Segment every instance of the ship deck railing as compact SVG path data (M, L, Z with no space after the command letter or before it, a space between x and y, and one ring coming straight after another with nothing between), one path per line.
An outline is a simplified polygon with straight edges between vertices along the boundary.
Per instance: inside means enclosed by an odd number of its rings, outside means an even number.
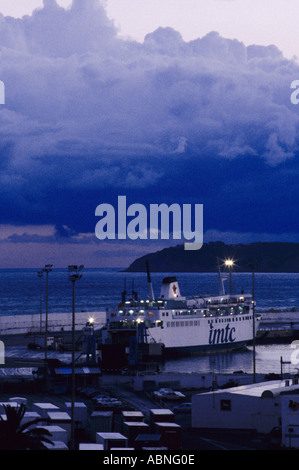
M162 321L163 322L169 320L201 319L206 318L224 318L241 317L253 314L252 310L246 310L248 309L238 312L234 311L232 312L228 311L224 312L211 312L207 310L203 311L197 311L196 313L186 312L183 311L174 313L169 311L169 315L157 318L151 316L143 315L138 315L137 311L136 314L116 314L113 316L111 316L110 322L114 323L116 322L125 325L120 327L128 328L130 324L136 323L136 325L141 322L149 322L153 323Z
M225 299L221 300L209 298L206 297L204 300L207 305L218 305L237 304L243 304L250 303L251 296L249 295L245 296L244 294L244 296L236 297L235 296Z

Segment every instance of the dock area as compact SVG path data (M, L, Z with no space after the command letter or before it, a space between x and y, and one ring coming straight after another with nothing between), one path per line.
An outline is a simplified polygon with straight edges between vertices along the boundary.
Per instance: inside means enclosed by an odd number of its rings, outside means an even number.
M299 338L299 310L295 309L287 310L281 310L273 308L268 311L258 312L262 317L257 334L257 338L259 342L272 342L287 341L292 338L292 339Z
M41 331L45 331L45 312L41 317L40 314L22 315L0 315L0 339L2 336L23 335L39 333ZM68 313L48 313L48 331L51 333L72 331L72 312ZM89 322L92 318L95 328L105 325L105 312L101 311L97 312L76 312L75 320L76 330L82 330L88 321Z
M279 439L272 433L280 419L287 420L288 416L285 409L284 392L291 391L297 401L298 378L284 372L270 383L269 374L257 373L255 377L257 389L264 381L267 392L277 385L277 394L272 391L271 400L280 406L273 405L273 412L271 416L271 429L262 429L258 420L241 432L231 424L230 428L225 422L223 429L213 428L203 429L196 422L197 416L215 412L212 401L219 399L222 407L231 401L238 403L242 400L252 400L253 375L239 370L232 373L170 372L127 374L102 373L96 364L78 363L76 369L76 413L80 414L84 411L84 422L76 421L75 435L77 449L104 449L98 438L103 434L121 434L124 441L123 450L139 449L139 441L143 435L142 449L146 449L150 438L159 438L159 442L151 442L159 451L168 450L258 450L267 450L289 446L299 447L296 442L289 444L283 428L279 429ZM0 395L3 403L14 403L16 399L26 401L28 415L36 412L36 407L50 405L56 407L57 418L49 412L45 424L60 435L53 434L54 445L50 448L55 450L59 444L65 451L71 447L69 434L70 426L70 416L68 404L71 399L70 378L66 364L71 364L71 354L68 350L61 352L48 350L50 378L49 389L45 389L42 374L45 367L44 355L43 351L34 351L27 348L28 341L40 332L39 315L9 318L7 322L0 322L2 334L0 337L6 348L6 360L0 371ZM263 312L260 334L279 334L281 339L286 332L292 335L299 331L299 310ZM49 314L49 328L52 336L71 337L71 314ZM179 402L166 402L157 399L153 392L166 388L180 391L184 396L184 402L193 406L187 413L180 412ZM76 319L76 328L78 337L92 316L95 325L99 328L105 324L105 312L79 312ZM254 398L255 404L251 412L253 416L268 412L262 395L257 394ZM171 423L164 422L163 429L152 422L153 409L163 415L167 412L171 418ZM128 424L124 417L135 413L142 416L142 424ZM112 402L101 406L95 399L98 395L112 397ZM196 405L206 395L210 401L211 408ZM278 386L284 377L285 382L282 390ZM67 418L62 420L57 414L62 412ZM176 432L174 441L173 436L174 427ZM278 340L273 336L273 341Z
M256 384L252 386L252 376L248 374L234 374L235 383L232 388L228 388L230 376L221 375L217 376L217 386L213 374L209 374L204 389L199 375L192 377L192 384L186 374L161 374L147 377L101 376L92 384L76 387L75 417L75 440L76 450L93 450L112 451L116 449L126 452L137 450L164 451L227 450L267 450L284 448L285 445L280 434L278 440L271 431L263 432L254 425L241 431L233 426L219 429L211 427L203 429L195 423L196 416L214 412L213 401L223 396L228 396L235 400L242 399L247 389L249 394L252 387L266 387L267 391L279 386L284 381L263 382L264 377L258 375ZM71 446L70 434L71 428L70 402L71 398L70 392L56 394L39 391L36 387L32 389L26 388L24 382L15 389L12 383L1 391L1 405L9 404L16 407L21 403L26 403L26 420L38 415L45 420L39 425L50 429L52 434L52 443L47 450L56 450L60 445L62 450L69 450ZM187 414L179 411L180 402L158 401L152 391L166 385L181 391L186 402L192 404L192 408ZM122 445L112 443L108 446L99 446L99 437L104 434L112 440L116 434L122 438ZM281 417L285 418L283 404L274 408L272 419L274 423ZM197 402L202 397L211 397L209 407L198 409ZM293 382L289 380L284 383L284 391L289 389L296 393ZM264 399L259 394L255 398L256 408L265 403ZM102 396L108 397L108 401L98 407ZM280 403L283 399L278 395L270 400ZM151 381L151 388L147 387ZM241 399L237 393L239 389Z
M272 337L284 337L299 332L299 309L283 310L274 308L267 311L257 311L256 313L261 315L262 319L259 328L259 337L265 336ZM38 314L32 314L30 315L8 315L0 316L0 338L4 336L26 335L35 334L45 330L45 314L41 316ZM72 327L72 314L71 313L49 313L48 318L48 329L49 333L58 333L71 331ZM92 319L95 328L101 328L105 323L106 315L105 311L100 311L96 312L77 312L75 318L77 331L81 331L88 322Z

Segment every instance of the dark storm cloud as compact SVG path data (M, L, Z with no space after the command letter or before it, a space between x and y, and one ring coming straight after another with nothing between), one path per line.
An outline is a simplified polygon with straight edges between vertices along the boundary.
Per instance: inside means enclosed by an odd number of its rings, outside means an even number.
M214 32L191 42L185 42L179 33L170 28L161 28L147 35L142 43L120 39L113 23L108 19L104 7L96 0L76 0L68 11L59 7L54 0L46 0L43 8L21 19L0 17L0 77L6 84L6 106L0 108L0 217L4 223L44 223L68 227L76 232L93 231L95 207L102 202L115 202L118 194L127 193L132 202L167 202L194 201L206 204L205 218L209 228L226 230L235 229L253 231L258 220L263 226L260 230L272 230L271 223L283 213L283 230L297 230L296 222L291 217L290 200L298 204L298 190L293 178L298 169L298 110L290 101L290 83L299 77L299 65L286 59L275 46L266 47L255 45L247 47L239 41L223 38ZM260 214L265 209L266 218Z

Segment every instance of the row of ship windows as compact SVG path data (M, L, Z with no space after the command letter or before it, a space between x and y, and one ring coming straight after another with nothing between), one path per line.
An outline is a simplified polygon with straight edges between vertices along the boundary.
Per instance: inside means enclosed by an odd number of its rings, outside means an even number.
M189 311L185 311L175 312L175 316L182 316L197 315L201 314L204 316L209 316L207 315L213 316L226 315L247 313L245 309L242 307L239 307L235 308L227 309L207 310ZM168 316L169 312L165 311L167 312L162 312L162 316Z
M212 320L213 319L207 321L213 323L213 320L215 323L219 322L217 323L236 321L242 321L247 320L252 318L252 315L247 315L245 316L238 316L240 317L235 316L235 317L233 316L229 318L220 318Z
M175 316L197 316L199 315L204 317L209 316L216 316L237 315L241 314L248 313L248 307L239 306L223 309L218 309L202 310L204 309L196 310L191 310L185 311L187 310L177 311L162 311L162 317ZM137 310L119 310L118 314L114 313L111 313L111 317L120 316L142 316L146 315L150 317L154 315L153 311Z
M171 322L167 322L167 327L171 327L188 326L195 326L200 325L200 321L199 320L195 320L193 321L183 321Z
M196 320L192 321L182 321L168 322L166 323L167 327L173 327L192 326L196 326L200 325L200 320ZM221 319L209 320L208 319L208 323L213 323L213 321L216 323L221 323L237 321L242 321L247 320L252 318L252 316L248 316L244 317L226 318Z

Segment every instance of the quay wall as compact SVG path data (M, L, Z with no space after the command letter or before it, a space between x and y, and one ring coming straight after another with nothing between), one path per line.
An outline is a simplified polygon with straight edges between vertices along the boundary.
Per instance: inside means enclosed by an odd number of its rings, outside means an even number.
M136 391L149 391L156 390L160 388L170 388L180 390L189 390L191 392L194 390L207 390L214 387L216 388L226 386L240 386L252 383L254 375L242 372L228 373L219 373L215 374L211 372L203 374L199 373L163 372L154 374L146 373L132 377L124 375L103 374L99 380L101 387L108 388L120 388L126 386L130 386ZM264 380L265 374L256 374L256 381L260 382Z
M16 315L4 316L0 315L0 335L17 335L37 333L45 330L45 314L42 315L42 322L39 314L34 314L30 315ZM72 312L68 313L48 313L48 332L71 331L72 327ZM75 317L75 321L76 329L81 330L91 318L93 319L95 328L103 326L105 323L105 312L76 312Z
M273 311L269 311L263 312L265 311L256 312L261 315L263 324L274 323L276 322L281 323L290 322L299 323L299 310L289 310L281 311L273 309Z

